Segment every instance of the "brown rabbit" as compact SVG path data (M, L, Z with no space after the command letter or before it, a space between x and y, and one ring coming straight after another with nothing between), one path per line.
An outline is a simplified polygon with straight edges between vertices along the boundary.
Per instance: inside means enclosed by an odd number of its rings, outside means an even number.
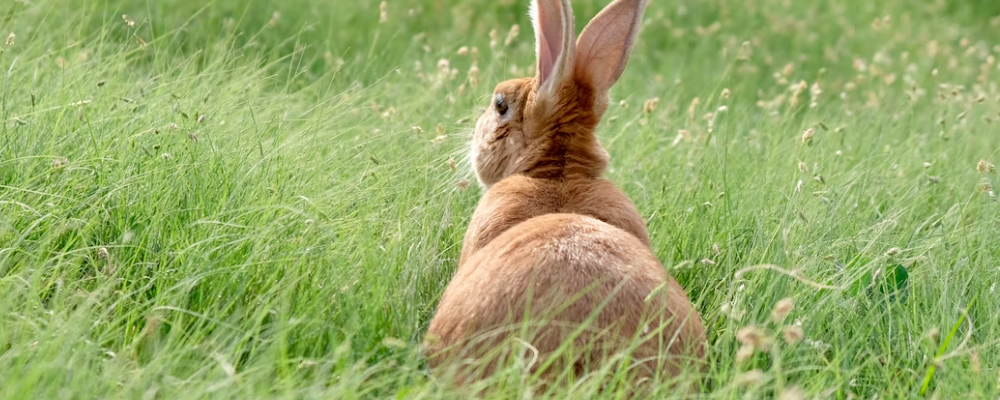
M479 118L472 142L472 158L479 181L487 188L467 230L457 272L442 297L425 339L432 368L450 367L459 384L493 374L505 345L513 339L534 358L530 369L550 379L564 373L583 374L608 363L627 361L631 379L676 377L690 361L699 369L704 357L705 336L702 321L678 283L670 277L651 250L647 227L632 202L611 182L601 177L609 161L594 132L609 104L609 90L622 74L635 41L647 0L615 0L591 21L576 40L570 0L532 0L531 14L536 37L537 77L504 81L497 86L490 108Z

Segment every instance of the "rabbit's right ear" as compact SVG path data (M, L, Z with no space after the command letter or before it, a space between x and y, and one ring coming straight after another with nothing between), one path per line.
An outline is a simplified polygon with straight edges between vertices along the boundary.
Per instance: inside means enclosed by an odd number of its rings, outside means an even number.
M621 76L625 69L641 25L642 16L649 0L615 0L595 16L584 29L577 44L579 55L575 69L577 78L590 85L592 89L600 93L607 93Z
M574 18L569 0L532 0L530 14L535 32L537 63L537 76L539 87L539 93L545 96L553 95L556 88L566 79L572 79L575 60L576 44Z

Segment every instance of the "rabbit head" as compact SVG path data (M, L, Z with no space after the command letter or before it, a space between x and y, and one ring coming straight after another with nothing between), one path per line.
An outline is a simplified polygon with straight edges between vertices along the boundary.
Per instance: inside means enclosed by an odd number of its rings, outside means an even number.
M490 105L477 122L471 146L471 157L479 182L487 188L508 176L522 174L537 178L597 178L604 172L609 158L595 135L595 129L608 106L610 89L623 73L638 32L647 0L615 0L592 19L577 39L575 34L574 19L569 0L532 0L530 12L535 33L537 62L536 77L504 81L496 87Z

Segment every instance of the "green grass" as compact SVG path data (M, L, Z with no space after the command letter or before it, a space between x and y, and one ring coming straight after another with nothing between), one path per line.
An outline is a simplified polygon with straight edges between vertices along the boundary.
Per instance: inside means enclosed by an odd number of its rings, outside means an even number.
M0 372L1 398L462 398L430 375L417 349L440 295L455 268L466 224L481 194L464 156L473 121L495 82L533 72L533 42L524 0L390 1L382 24L377 0L333 1L17 0L0 4L0 33L17 35L0 55ZM996 171L977 172L977 161L1000 164L1000 3L993 1L906 0L817 2L778 0L652 1L629 68L618 86L599 135L613 157L608 175L622 187L647 217L656 253L689 293L709 328L711 366L701 390L706 398L770 398L794 387L819 398L912 398L921 396L945 398L997 398L1000 360L1000 204L985 188L1000 186ZM754 325L774 336L770 349L738 363L736 331ZM511 369L492 398L525 398L515 370ZM606 3L598 0L574 0L579 28ZM778 331L797 320L808 340L786 345ZM782 325L771 321L772 307L786 297L796 305ZM475 58L457 53L462 46L478 48L479 86L466 79ZM790 87L801 80L822 90L815 99L806 88L795 101ZM909 275L898 284L882 278L898 265ZM758 264L772 264L795 274L760 268L736 272ZM812 145L802 145L802 133L814 129ZM659 97L657 108L644 112L644 102ZM504 44L514 23L521 33Z

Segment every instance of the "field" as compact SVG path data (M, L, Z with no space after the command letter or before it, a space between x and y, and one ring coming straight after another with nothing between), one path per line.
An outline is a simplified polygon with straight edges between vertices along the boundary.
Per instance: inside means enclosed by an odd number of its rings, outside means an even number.
M481 193L465 154L473 123L498 81L534 73L534 47L526 0L283 1L13 0L0 9L0 398L240 398L463 398L463 394L431 375L418 349L437 302L456 267L462 236ZM648 222L656 254L685 288L709 328L711 366L700 386L704 398L881 398L997 399L1000 394L1000 200L1000 5L994 0L906 0L817 2L782 0L652 0L631 61L598 133L612 157L608 175L631 197ZM501 374L487 398L616 398L587 384L534 394L516 365ZM603 0L575 0L578 30L607 3Z

